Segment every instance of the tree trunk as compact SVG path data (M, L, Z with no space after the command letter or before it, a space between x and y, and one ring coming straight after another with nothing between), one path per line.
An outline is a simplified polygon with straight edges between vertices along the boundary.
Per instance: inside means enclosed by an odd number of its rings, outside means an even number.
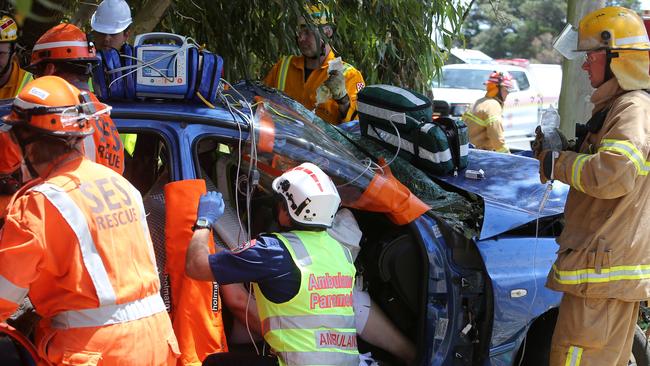
M561 130L568 137L575 136L575 123L586 123L590 117L593 105L590 101L590 97L593 91L589 81L587 73L581 69L584 59L579 58L574 60L563 60L563 75L561 92L560 97L559 110L561 118ZM568 13L568 19L571 24L577 25L582 17L590 12L600 8L605 7L605 0L600 0L596 1L590 0L569 0L567 9Z
M133 19L134 20L131 32L132 35L136 35L153 31L165 14L166 11L172 3L172 0L156 0L152 1L147 1L143 6Z

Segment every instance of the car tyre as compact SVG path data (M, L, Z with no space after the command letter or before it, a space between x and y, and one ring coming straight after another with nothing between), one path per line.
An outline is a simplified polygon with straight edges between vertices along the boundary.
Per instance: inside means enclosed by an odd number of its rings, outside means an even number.
M629 363L629 365L644 366L650 366L650 344L643 330L637 325L635 331L632 348L632 354L633 358Z

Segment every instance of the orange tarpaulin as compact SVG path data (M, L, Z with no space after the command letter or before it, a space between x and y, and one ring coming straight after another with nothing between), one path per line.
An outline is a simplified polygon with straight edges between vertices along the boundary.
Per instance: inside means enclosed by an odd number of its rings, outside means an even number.
M222 321L221 302L217 283L194 280L185 275L185 259L190 240L193 234L192 227L196 220L198 203L201 195L206 192L205 181L200 179L179 181L167 184L164 188L166 207L165 242L166 252L166 271L169 275L171 286L171 319L181 352L178 365L200 365L203 359L212 353L227 352L227 345ZM211 237L209 247L214 253L214 244Z
M360 198L350 204L349 207L374 212L382 212L387 214L391 221L398 225L404 225L411 222L429 210L431 208L418 198L405 186L394 177L389 167L387 166L383 168L385 174L376 173L369 185ZM379 162L380 165L386 165L383 157Z

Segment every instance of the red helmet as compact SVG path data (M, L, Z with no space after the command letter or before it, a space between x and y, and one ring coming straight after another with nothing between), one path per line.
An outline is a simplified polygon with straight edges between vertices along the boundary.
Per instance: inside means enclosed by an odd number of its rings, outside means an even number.
M80 137L89 135L94 132L92 121L101 115L109 112L110 108L102 103L92 101L89 93L81 91L60 77L54 76L44 76L28 83L14 100L11 113L3 118L6 124L14 126L26 126L46 134L65 137Z
M35 70L37 65L47 61L56 62L91 63L97 63L99 60L93 43L88 41L86 34L73 24L62 23L50 29L40 37L32 49L31 60L30 65L26 68L30 71Z
M507 72L499 72L495 71L490 74L488 79L486 85L490 84L494 84L498 87L504 86L509 91L514 88L514 84L512 76Z

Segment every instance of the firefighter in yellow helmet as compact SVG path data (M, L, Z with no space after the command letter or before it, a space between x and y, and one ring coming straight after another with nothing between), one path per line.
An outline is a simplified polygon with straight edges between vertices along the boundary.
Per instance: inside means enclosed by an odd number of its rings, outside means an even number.
M569 24L553 46L568 58L585 57L582 67L588 74L594 91L591 100L594 105L591 119L587 122L584 136L580 136L575 151L550 151L542 144L537 145L534 152L540 163L541 180L555 179L571 186L565 208L566 225L557 241L559 245L558 255L547 279L547 287L564 293L552 342L550 365L628 365L640 302L650 299L650 217L646 205L650 199L649 160L650 152L650 97L645 90L650 89L649 58L650 43L642 19L631 10L620 7L606 7L586 15L576 28Z
M301 56L286 56L279 60L268 73L263 82L267 85L278 89L316 113L319 117L332 124L338 124L349 121L355 118L358 91L366 85L360 72L351 65L345 62L335 62L336 57L329 41L334 37L335 28L331 14L328 7L319 2L319 5L305 5L306 16L300 18L296 33L296 41L301 52Z
M478 149L509 153L509 150L506 145L504 135L504 130L502 121L503 107L505 100L507 96L514 86L514 82L512 76L506 72L499 72L495 71L490 74L486 83L486 95L475 102L472 108L463 115L462 119L468 126L470 138L470 142Z
M15 20L11 17L3 14L0 18L0 99L12 98L15 97L27 78L25 77L26 71L20 68L16 54L16 44L18 37L18 26Z

